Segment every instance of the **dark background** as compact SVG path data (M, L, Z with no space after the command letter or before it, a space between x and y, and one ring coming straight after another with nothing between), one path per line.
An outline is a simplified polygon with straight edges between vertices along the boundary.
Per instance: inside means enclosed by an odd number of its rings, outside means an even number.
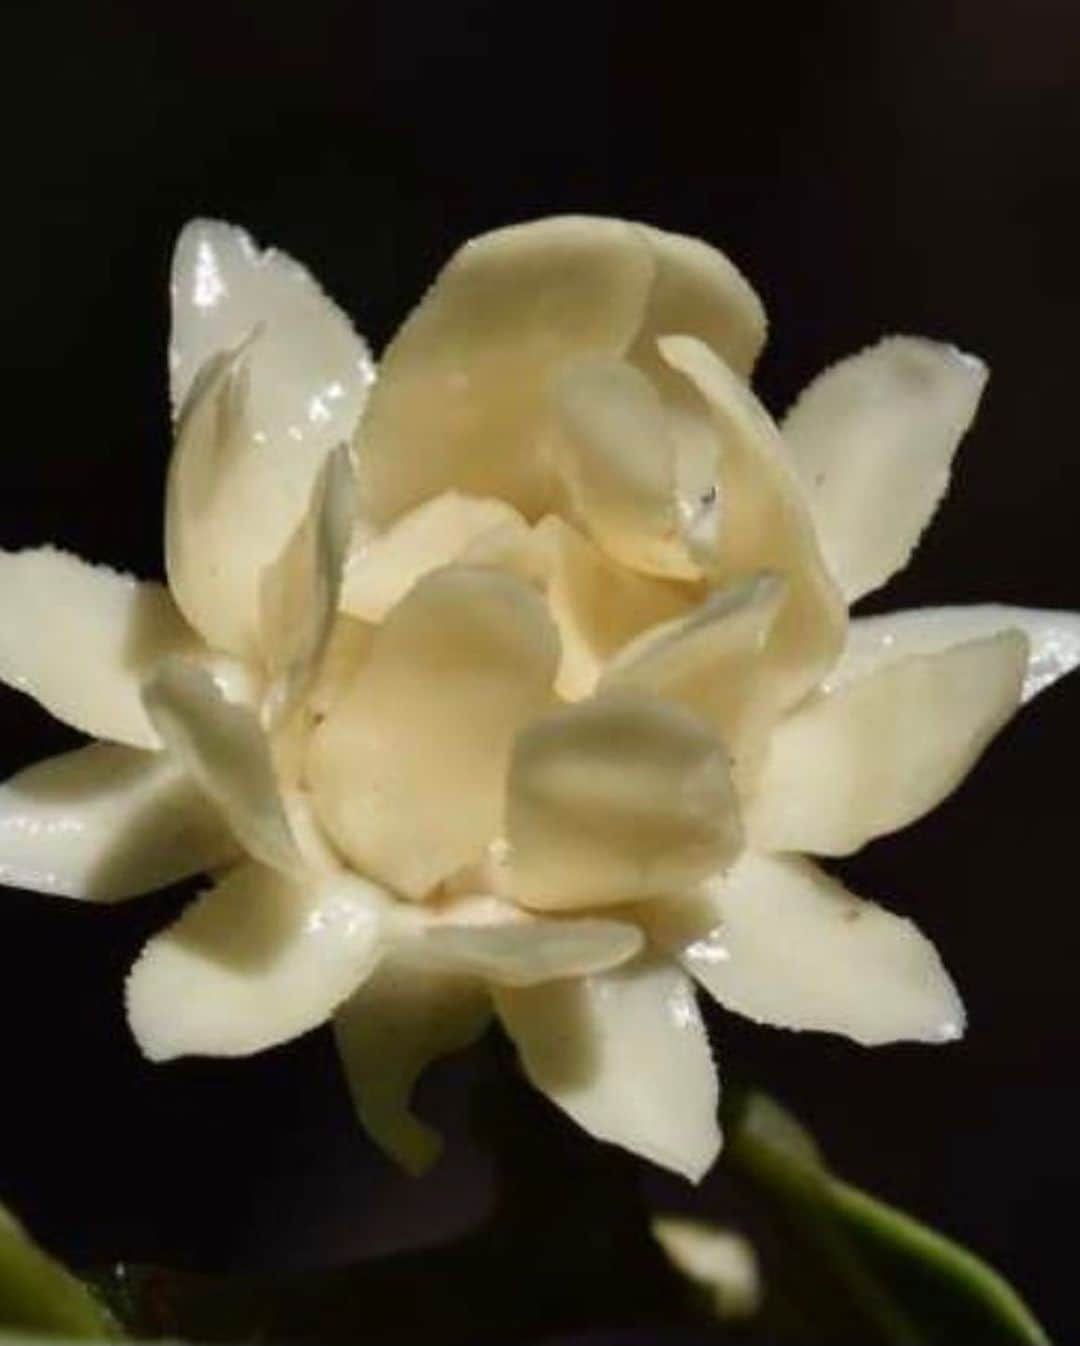
M909 569L874 606L988 599L1080 608L1075 526L1080 477L1076 438L1080 101L1080 11L1072 0L943 0L708 7L505 3L294 3L280 17L264 3L8 5L2 21L5 149L0 297L4 463L0 546L52 541L113 566L160 574L160 498L168 440L165 359L167 262L176 229L195 212L232 218L303 259L380 346L453 246L475 231L540 214L577 209L641 217L722 245L759 286L774 324L759 386L776 411L824 364L890 330L947 337L989 359L994 377L946 508ZM434 1238L479 1219L491 1195L487 1152L467 1135L468 1085L485 1056L435 1072L433 1106L456 1121L449 1159L419 1185L397 1176L354 1128L325 1033L249 1062L146 1066L121 1023L121 978L143 939L179 904L175 892L107 912L4 890L0 899L0 1194L69 1257L165 1259L202 1267L307 1264ZM913 830L877 844L846 868L855 885L916 918L938 943L970 1006L970 1035L959 1047L875 1050L713 1018L721 1065L764 1083L809 1121L841 1170L963 1239L1000 1264L1065 1340L1078 1331L1070 1218L1080 1191L1075 763L1080 685L1062 685L1007 730L956 797ZM75 740L12 692L0 696L4 766L12 769ZM724 1178L718 1173L693 1197L650 1176L658 1193L724 1215Z

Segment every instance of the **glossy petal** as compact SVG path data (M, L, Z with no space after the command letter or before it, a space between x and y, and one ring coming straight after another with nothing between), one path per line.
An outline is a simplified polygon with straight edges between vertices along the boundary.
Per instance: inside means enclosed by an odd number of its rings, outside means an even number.
M516 1044L528 1079L594 1137L617 1144L697 1182L714 1162L722 1143L716 1118L719 1084L690 981L673 965L638 961L612 972L525 989L496 991L495 1002L500 1018Z
M682 890L730 864L741 845L741 829L724 744L708 722L678 706L636 692L620 691L549 713L525 727L514 746L508 785L507 829L515 894L522 904L541 910L561 910L625 902Z
M356 867L408 896L422 898L445 876L478 857L501 826L505 772L513 738L521 724L549 703L558 657L558 638L539 596L523 580L489 569L449 566L422 579L374 633L371 651L312 739L307 772L323 826Z
M144 1054L156 1062L184 1055L243 1056L282 1043L323 1023L373 969L377 960L384 894L355 876L339 875L299 882L255 863L242 864L188 907L174 926L151 938L134 967L127 983L127 1008L132 1031Z
M657 624L684 615L693 601L680 587L630 572L609 560L593 543L559 519L549 515L534 530L544 557L543 571L549 605L559 631L562 652L556 687L561 697L576 701L592 692L606 663L636 636Z
M251 707L229 701L209 672L181 660L166 662L144 689L146 707L160 736L209 799L216 804L243 848L266 864L288 871L302 871L303 864L288 820L275 775L269 743Z
M1058 610L1048 610L993 604L915 609L851 621L846 651L825 682L825 690L831 690L910 655L935 654L962 643L992 636L1008 630L1020 631L1027 637L1030 647L1021 700L1026 703L1080 665L1080 614Z
M748 833L755 849L841 855L855 851L873 837L896 830L923 815L954 790L1019 703L1028 657L1027 639L1019 632L1006 633L952 647L939 653L906 657L808 702L776 727L748 815Z
M306 514L277 560L263 572L260 582L261 641L265 666L274 684L270 696L271 713L276 716L295 704L316 675L337 614L345 563L354 524L355 485L346 448L342 445L328 457L317 477Z
M441 1138L409 1110L413 1087L426 1066L436 1058L462 1049L482 1034L490 1016L489 997L474 979L423 967L389 956L334 1017L335 1035L350 1092L361 1121L373 1139L408 1171L418 1175L432 1164L441 1150Z
M989 372L982 362L947 345L909 337L891 337L830 367L805 389L783 422L783 432L801 477L830 570L850 602L879 587L906 564L947 488L953 456L974 417Z
M12 553L0 551L0 607L5 615L0 631L0 680L32 696L57 718L91 735L146 749L160 743L141 702L140 681L167 655L191 647L196 641L166 590L159 584L142 582L49 547Z
M682 541L678 506L676 445L670 437L660 396L648 378L628 363L610 358L576 360L554 385L553 398L559 426L556 459L575 515L610 556L632 569L661 576L696 578L701 574Z
M613 220L568 216L502 229L471 241L456 253L385 352L358 439L362 497L376 522L385 525L409 509L449 489L502 498L533 519L549 506L552 490L551 471L540 450L550 378L577 356L622 352L638 329L655 269L648 250L630 225Z
M10 886L107 903L145 893L222 864L234 856L236 845L204 798L167 754L146 752L110 744L95 744L33 764L0 786L0 882Z
M345 612L366 621L379 622L425 574L461 558L471 544L504 527L525 526L517 512L500 500L462 495L450 490L410 511L383 533L363 541L350 556L341 601Z
M816 866L800 858L747 854L701 898L682 906L655 903L644 915L652 938L675 957L720 1004L759 1022L779 1027L835 1032L868 1046L905 1040L944 1042L960 1036L966 1023L962 1003L932 944L910 922L850 893Z
M720 504L722 523L713 564L714 579L723 582L759 572L775 573L787 582L786 598L769 640L769 655L781 705L793 705L818 683L843 648L846 611L841 597L825 568L801 488L776 428L747 386L701 342L674 336L661 341L661 351L672 368L682 373L704 399L721 441Z
M784 584L772 576L758 576L712 594L690 613L647 630L616 655L600 678L599 693L619 688L638 689L684 705L713 722L734 757L740 778L758 760L775 710L763 656L773 623L784 598Z

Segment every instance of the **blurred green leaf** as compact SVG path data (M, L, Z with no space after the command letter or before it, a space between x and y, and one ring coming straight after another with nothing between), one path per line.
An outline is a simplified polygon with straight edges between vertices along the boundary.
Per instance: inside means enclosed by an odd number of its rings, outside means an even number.
M0 1206L0 1346L31 1339L20 1334L48 1334L73 1340L120 1338L123 1334L110 1313L86 1285L40 1248L12 1216Z
M832 1175L807 1131L775 1101L758 1092L736 1092L727 1109L728 1162L765 1195L796 1252L782 1276L786 1323L800 1322L804 1332L821 1333L805 1339L885 1343L889 1346L950 1346L970 1342L985 1346L1048 1346L1050 1339L1019 1296L999 1274L978 1257L910 1217Z

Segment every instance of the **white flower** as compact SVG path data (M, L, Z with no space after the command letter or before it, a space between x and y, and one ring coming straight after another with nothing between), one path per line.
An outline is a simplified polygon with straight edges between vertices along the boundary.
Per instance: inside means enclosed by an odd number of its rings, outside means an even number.
M952 790L1019 703L1080 663L1080 620L1070 614L997 607L945 608L848 621L847 608L902 567L937 505L987 376L981 363L930 341L893 337L839 364L812 383L778 430L746 382L766 330L760 301L731 264L705 244L619 221L567 217L501 230L461 249L373 369L364 345L300 267L222 224L191 224L176 250L171 365L177 433L166 502L167 589L97 569L51 549L0 555L0 676L101 742L24 770L0 789L0 878L76 898L111 902L205 870L215 883L144 950L127 985L131 1027L148 1057L249 1054L332 1019L357 1109L376 1140L413 1170L433 1159L438 1139L408 1111L412 1084L429 1059L465 1044L497 1013L535 1084L586 1129L696 1180L718 1153L717 1080L693 982L731 1009L772 1025L837 1032L865 1043L956 1038L964 1009L932 946L911 923L849 893L802 855L842 855L921 816Z

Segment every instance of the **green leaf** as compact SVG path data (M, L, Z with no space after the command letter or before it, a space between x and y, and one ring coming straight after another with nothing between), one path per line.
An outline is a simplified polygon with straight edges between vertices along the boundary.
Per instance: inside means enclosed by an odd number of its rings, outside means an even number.
M9 1341L26 1340L19 1334L8 1337L11 1329L33 1334L44 1333L69 1339L117 1339L123 1335L113 1317L87 1286L41 1249L10 1214L0 1206L0 1346Z
M757 1092L736 1093L727 1107L728 1162L766 1196L783 1232L796 1242L795 1275L786 1274L787 1317L821 1329L821 1312L839 1319L829 1327L831 1341L883 1342L891 1346L953 1346L960 1342L978 1342L980 1346L1048 1346L1050 1339L1019 1296L999 1274L978 1257L912 1218L832 1175L807 1131L775 1101Z

